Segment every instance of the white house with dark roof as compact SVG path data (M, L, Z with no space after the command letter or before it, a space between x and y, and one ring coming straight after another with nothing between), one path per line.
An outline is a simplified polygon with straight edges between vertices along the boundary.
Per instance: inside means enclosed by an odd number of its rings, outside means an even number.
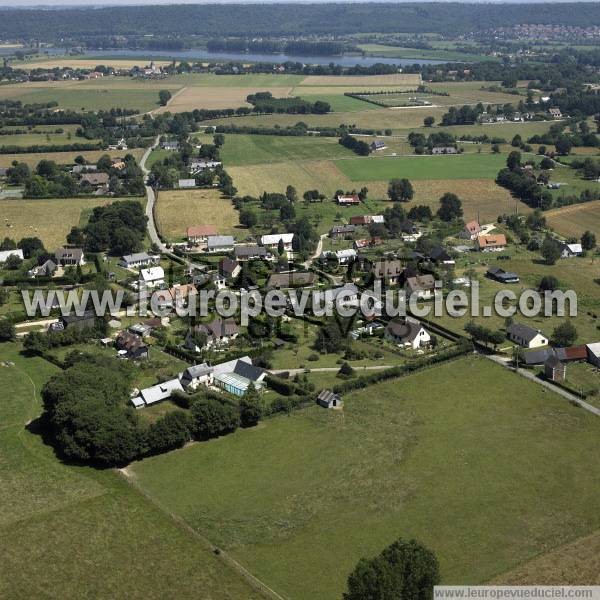
M265 235L261 236L260 241L261 245L266 248L272 251L277 251L281 240L283 244L284 251L289 252L293 250L293 243L294 233L284 233L282 234L273 234Z
M159 261L159 257L150 255L145 252L141 252L123 256L120 261L120 265L124 267L129 269L134 268L147 267L155 264Z
M537 348L547 346L549 342L548 338L543 335L541 331L520 323L512 323L507 328L507 336L509 340L525 348Z
M419 349L420 347L429 345L431 338L429 333L419 321L407 317L407 318L401 321L390 321L386 327L384 335L384 338L400 346L409 346L415 349Z
M152 405L170 398L174 391L185 392L178 378L176 378L171 380L163 382L151 387L143 389L137 397L132 399L132 403L137 409Z

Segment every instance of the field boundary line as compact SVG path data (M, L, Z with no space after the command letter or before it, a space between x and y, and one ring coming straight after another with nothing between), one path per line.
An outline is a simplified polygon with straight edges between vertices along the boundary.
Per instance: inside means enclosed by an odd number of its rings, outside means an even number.
M192 527L182 518L171 511L166 509L150 494L137 483L135 475L129 470L129 466L115 470L121 477L150 503L173 521L182 529L194 536L197 539L217 558L221 560L239 574L245 580L249 583L251 587L266 597L276 600L288 600L259 579L235 559L223 550L214 544L204 535Z

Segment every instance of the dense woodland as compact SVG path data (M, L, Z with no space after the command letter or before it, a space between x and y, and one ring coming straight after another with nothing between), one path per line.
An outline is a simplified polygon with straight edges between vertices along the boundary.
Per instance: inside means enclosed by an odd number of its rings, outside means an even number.
M436 32L453 35L496 27L507 27L524 23L587 26L600 25L600 12L596 3L582 3L575 12L569 3L545 4L506 4L408 3L404 4L337 4L225 5L131 6L95 8L92 19L87 9L67 8L52 10L34 9L30 10L6 9L0 11L0 35L7 38L47 41L103 36L108 32L114 36L146 35L150 34L167 36L194 35L200 30L216 35L248 36L257 35L287 35L326 34L335 35L359 32Z

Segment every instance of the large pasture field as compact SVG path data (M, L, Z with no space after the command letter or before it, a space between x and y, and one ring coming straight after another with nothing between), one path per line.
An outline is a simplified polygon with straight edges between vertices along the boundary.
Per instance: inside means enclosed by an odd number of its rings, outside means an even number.
M138 484L164 508L172 511L225 550L285 598L339 598L347 575L360 557L374 555L397 537L417 537L434 550L440 559L444 584L482 583L562 545L600 529L599 473L596 466L600 425L596 417L569 404L565 400L481 357L472 357L346 395L343 413L314 408L266 421L257 428L140 462L131 468Z
M434 156L386 157L365 159L357 158L335 162L339 169L352 181L374 181L405 177L411 180L484 179L494 179L498 172L505 164L505 157L499 154L462 154L460 155Z
M600 240L600 200L586 203L567 206L547 212L545 216L549 225L557 232L566 237L574 236L579 238L583 232L587 230L592 231Z
M73 226L82 226L94 207L108 204L120 200L113 198L109 199L97 198L90 199L82 198L66 198L64 199L42 199L38 200L8 199L0 199L0 226L2 230L1 238L8 237L17 241L24 237L39 237L49 251L53 251L59 246L66 243L66 236Z
M238 214L229 199L223 198L218 190L193 189L185 190L161 191L155 206L157 225L162 236L171 241L178 241L184 239L187 226L209 224L215 225L220 234L235 234L239 236L245 232L239 223Z
M196 597L201 592L203 598L236 600L244 598L259 598L240 576L215 557L203 541L184 529L146 500L116 473L71 466L62 463L34 431L38 426L35 420L41 412L40 390L47 379L57 371L56 367L40 358L25 358L19 353L20 345L0 343L0 387L8 391L0 404L0 455L0 498L3 508L0 517L0 598L30 598L35 597L77 599L84 597L111 598L135 598Z
M133 149L126 151L121 151L103 150L72 152L74 151L60 152L28 153L6 154L0 154L0 167L9 168L14 160L26 163L32 168L36 166L43 159L55 161L59 165L70 165L74 164L74 159L78 156L82 156L90 163L94 163L103 155L107 154L112 158L121 157L125 154L131 154L139 160L144 152L143 149ZM73 142L77 142L77 138L73 138ZM39 143L43 145L42 139ZM45 136L38 136L42 138Z

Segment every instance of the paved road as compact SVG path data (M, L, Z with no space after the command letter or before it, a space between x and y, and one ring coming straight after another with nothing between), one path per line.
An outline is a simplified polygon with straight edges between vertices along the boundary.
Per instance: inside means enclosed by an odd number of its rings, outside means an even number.
M582 408L597 416L600 416L600 409L588 403L576 396L548 381L539 378L533 373L525 369L518 369L515 371L511 365L511 360L508 358L495 355L490 355L486 357L503 366L512 370L521 376L530 380L560 395L566 399L577 404Z
M162 242L158 234L154 218L154 207L156 200L156 195L152 187L146 184L147 203L146 206L146 215L148 219L148 232L151 242L160 248L161 251L166 251L166 247ZM146 167L147 160L152 151L158 146L160 138L161 137L157 136L152 146L146 150L140 161L140 166L146 179L150 171Z

